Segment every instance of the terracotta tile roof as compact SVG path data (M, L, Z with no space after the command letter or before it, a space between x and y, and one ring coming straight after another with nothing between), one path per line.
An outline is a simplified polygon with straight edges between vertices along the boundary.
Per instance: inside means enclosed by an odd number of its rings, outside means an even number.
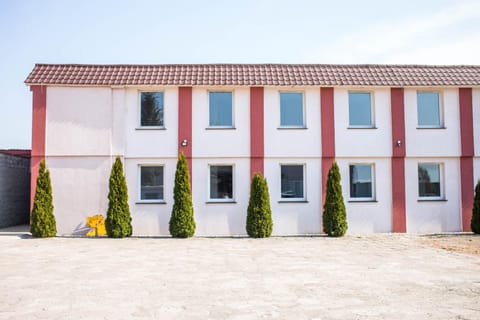
M150 85L195 86L374 86L480 86L480 65L437 66L423 65L333 65L311 64L208 64L174 65L90 65L68 64L37 64L25 81L26 84L90 86L127 86Z
M31 150L19 149L0 149L0 154L6 154L21 157L26 158L30 158L31 156Z

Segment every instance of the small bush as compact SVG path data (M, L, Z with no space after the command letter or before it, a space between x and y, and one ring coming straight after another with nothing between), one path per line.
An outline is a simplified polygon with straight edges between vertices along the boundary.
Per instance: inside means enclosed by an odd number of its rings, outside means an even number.
M474 233L479 234L480 234L480 179L477 183L475 190L475 194L472 213L471 225L471 229Z
M189 173L186 159L182 153L180 153L176 169L174 191L174 202L171 217L169 223L169 231L173 238L186 238L194 236L196 225L194 219L193 205L192 205L190 181Z
M55 237L57 232L56 227L56 222L53 211L54 210L52 193L52 189L49 171L46 169L45 160L40 163L39 171L36 183L36 187L33 206L31 214L31 220L30 231L33 237Z
M328 173L326 192L326 197L323 209L323 226L324 232L331 236L337 237L342 236L345 234L348 228L346 216L346 211L340 181L341 181L341 177L337 163L333 162L332 166Z
M247 211L246 231L250 237L259 238L269 237L271 235L273 226L272 219L268 186L266 179L265 180L261 174L257 173L252 178L249 203Z
M117 157L111 171L109 182L109 191L108 198L109 202L108 206L107 217L105 223L106 230L109 237L120 238L131 236L132 234L131 216L128 203L128 191L125 178L123 174L123 166L119 157Z

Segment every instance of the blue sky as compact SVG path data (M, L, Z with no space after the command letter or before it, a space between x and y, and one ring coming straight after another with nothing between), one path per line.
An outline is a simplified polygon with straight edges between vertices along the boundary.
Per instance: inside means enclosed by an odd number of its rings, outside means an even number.
M0 0L0 148L31 148L31 93L23 82L35 63L88 63L111 64L129 63L150 64L175 63L313 63L480 64L480 0L417 0L389 1L365 0L361 1L285 0L192 1L183 0L159 1L139 0Z

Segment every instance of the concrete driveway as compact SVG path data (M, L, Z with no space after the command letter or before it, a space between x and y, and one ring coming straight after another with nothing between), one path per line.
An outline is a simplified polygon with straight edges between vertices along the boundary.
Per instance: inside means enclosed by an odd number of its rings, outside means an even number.
M397 235L348 236L336 239L321 237L299 237L260 239L236 238L197 238L182 240L159 238L103 239L70 238L32 239L17 233L0 233L0 319L296 319L480 319L480 257L448 252L421 244L415 236Z

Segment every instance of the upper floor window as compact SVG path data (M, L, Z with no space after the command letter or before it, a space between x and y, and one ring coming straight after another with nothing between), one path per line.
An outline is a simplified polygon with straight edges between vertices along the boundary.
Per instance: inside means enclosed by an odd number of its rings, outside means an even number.
M233 127L233 121L232 98L232 92L209 92L209 127Z
M417 92L417 111L418 127L430 127L437 128L442 126L441 120L440 103L440 97L439 92Z
M441 165L437 163L419 163L418 166L418 174L419 196L421 198L442 198L441 185Z
M362 127L369 128L373 127L372 108L372 101L370 92L349 92L349 127Z
M303 97L303 93L299 92L280 92L280 127L304 127Z
M217 201L233 201L233 165L210 165L210 177L209 181L210 187L210 199Z
M374 199L373 170L373 166L370 164L355 164L349 166L350 180L350 199L360 200L364 199L366 200L370 200Z
M305 200L304 185L304 165L292 165L281 165L281 198L287 200Z
M140 201L146 201L144 202L153 201L164 201L164 170L163 166L142 165L140 168Z
M164 96L163 92L141 92L141 104L140 125L143 127L164 127Z

